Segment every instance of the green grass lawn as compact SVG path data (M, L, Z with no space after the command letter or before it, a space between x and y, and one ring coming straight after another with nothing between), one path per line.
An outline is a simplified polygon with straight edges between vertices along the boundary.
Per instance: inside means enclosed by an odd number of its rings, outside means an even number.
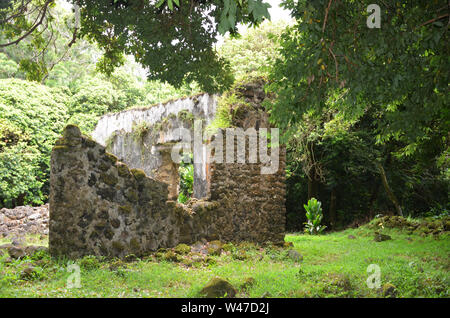
M8 254L0 256L0 297L198 297L201 289L211 278L218 277L228 280L238 291L237 297L381 297L390 296L382 291L391 285L395 297L449 297L450 241L448 234L437 236L427 236L409 235L405 232L393 229L383 229L383 233L391 236L392 240L377 242L373 240L373 230L365 227L316 236L297 234L287 234L285 240L293 243L293 247L256 246L251 244L228 246L231 250L218 256L209 256L204 262L181 262L159 261L153 256L125 263L118 260L103 261L90 257L75 261L51 259L47 254L41 253L25 259L5 263ZM67 288L67 279L73 274L67 271L67 266L73 262L81 266L81 288ZM371 263L380 267L381 288L368 288L366 281L373 273L366 270ZM303 259L299 264L288 256L289 249L294 249L302 255ZM34 269L33 274L27 277L22 271L32 263ZM241 286L250 277L254 279L254 284L247 288ZM36 237L31 237L34 243L47 244ZM353 234L354 240L348 237Z

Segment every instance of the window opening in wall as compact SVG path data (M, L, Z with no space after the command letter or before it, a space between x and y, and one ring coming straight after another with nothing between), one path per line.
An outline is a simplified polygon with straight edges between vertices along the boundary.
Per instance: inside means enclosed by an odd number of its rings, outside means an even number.
M181 162L178 169L179 173L179 189L178 202L185 204L188 200L192 198L193 194L194 180L194 173L193 156L191 152L190 154L186 154L184 158Z

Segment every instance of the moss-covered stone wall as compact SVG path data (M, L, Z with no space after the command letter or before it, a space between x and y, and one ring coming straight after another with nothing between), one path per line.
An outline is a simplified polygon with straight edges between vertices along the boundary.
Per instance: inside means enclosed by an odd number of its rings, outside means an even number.
M122 257L128 254L138 255L162 246L174 246L178 240L180 224L185 212L175 204L170 205L167 201L167 184L148 178L142 170L130 169L113 155L106 152L104 147L81 134L77 126L68 125L64 132L64 136L57 143L52 152L51 167L50 216L49 232L50 240L49 245L52 255L64 255L70 257L78 257L89 254Z
M172 247L180 243L193 243L202 239L213 240L217 239L227 242L249 241L278 243L283 241L285 232L285 148L280 146L278 170L273 174L261 174L263 163L210 163L206 164L208 188L206 197L199 199L193 199L184 206L170 199L174 196L169 194L169 184L150 177L141 169L131 169L112 154L107 152L105 147L81 133L77 126L69 125L54 147L51 158L50 195L49 249L52 255L63 255L72 259L88 255L99 255L122 258L128 254L144 255L159 248ZM237 113L244 128L269 128L267 116L260 106L265 94L262 90L244 86L241 95L249 106ZM224 157L226 157L226 148L224 143ZM238 118L232 117L233 123Z

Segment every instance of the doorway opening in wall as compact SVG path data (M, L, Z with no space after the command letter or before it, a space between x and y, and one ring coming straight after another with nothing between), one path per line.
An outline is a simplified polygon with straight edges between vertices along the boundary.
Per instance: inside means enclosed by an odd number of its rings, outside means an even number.
M193 157L192 153L188 153L190 154L185 154L184 158L181 162L178 169L179 175L179 187L178 202L185 204L188 200L192 198L193 194L194 178L194 172Z

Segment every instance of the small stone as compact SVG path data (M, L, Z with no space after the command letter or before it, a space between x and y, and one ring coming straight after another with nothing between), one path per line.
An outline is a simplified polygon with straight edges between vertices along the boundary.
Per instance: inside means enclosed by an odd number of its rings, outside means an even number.
M23 269L20 275L21 278L24 279L28 279L32 278L34 273L35 273L35 268L32 266L30 265Z
M381 234L377 232L375 232L375 234L374 241L376 242L380 242L390 240L392 239L389 235Z
M220 256L221 252L222 252L222 248L223 244L220 241L216 240L214 241L209 242L208 247L208 255L213 255Z
M32 245L24 248L26 255L30 255L30 256L40 251L48 251L48 248L43 246L36 246Z
M12 239L11 243L13 246L17 246L17 247L25 245L23 244L25 243L23 238L21 237L16 237Z
M353 235L348 235L348 239L355 239L357 238Z
M25 250L19 247L13 246L8 249L8 254L14 259L20 259L26 256Z
M295 250L292 249L288 251L288 257L294 261L294 262L298 263L302 262L303 258L303 257L300 253Z
M397 293L396 288L395 286L389 283L385 283L387 284L384 284L382 289L383 291L383 296L388 297L395 297Z
M30 220L35 220L41 217L42 216L38 213L35 213L31 215L27 218Z
M118 219L112 219L110 222L112 227L115 228L119 228L120 224L120 220Z
M208 298L212 298L223 297L231 298L235 297L235 296L237 292L235 288L227 281L220 278L212 278L214 279L210 280L200 292L200 294Z
M206 254L206 252L204 244L200 242L198 242L194 243L191 247L191 252L195 252L199 253Z

